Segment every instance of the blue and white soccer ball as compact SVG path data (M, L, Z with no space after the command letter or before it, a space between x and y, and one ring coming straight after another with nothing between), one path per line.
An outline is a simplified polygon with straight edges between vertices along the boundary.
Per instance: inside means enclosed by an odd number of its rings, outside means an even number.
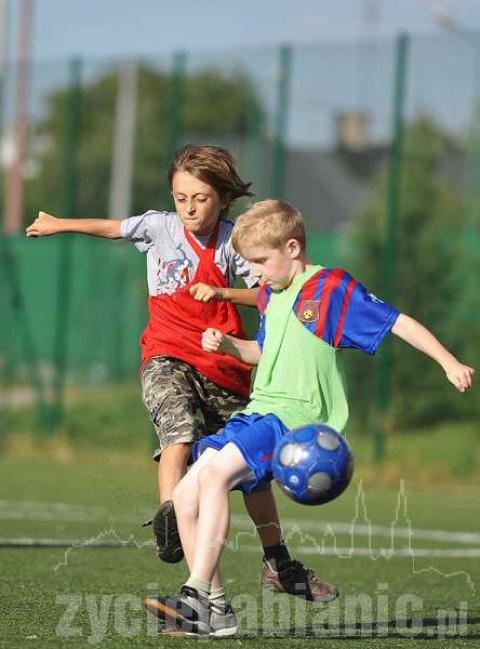
M295 501L308 505L316 505L328 502L339 496L346 488L351 481L354 465L354 460L350 447L345 438L333 429L325 425L318 424L299 428L285 435L276 446L272 460L273 474L282 491Z

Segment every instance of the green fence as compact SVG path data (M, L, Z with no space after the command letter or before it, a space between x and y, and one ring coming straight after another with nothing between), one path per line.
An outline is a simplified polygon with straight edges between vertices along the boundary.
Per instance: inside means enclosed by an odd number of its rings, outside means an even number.
M479 292L476 285L480 263L480 37L460 33L433 37L400 37L391 41L200 53L178 52L162 58L131 61L65 61L35 65L31 75L27 151L23 167L23 226L32 221L39 209L61 215L121 217L171 207L166 171L174 150L185 142L212 143L230 148L239 160L242 178L252 180L256 197L282 196L301 209L307 221L312 258L323 264L346 265L375 292L425 322L460 356L473 365L479 365ZM0 294L0 380L4 388L27 383L52 385L60 402L64 382L104 384L133 377L138 367L138 339L146 319L145 260L129 244L97 241L83 237L27 241L19 234L1 237ZM478 399L468 395L460 402L438 385L438 373L396 344L381 351L377 362L364 366L352 360L353 402L375 404L375 429L379 431L378 456L382 454L381 438L393 417L409 426L406 413L412 412L417 423L479 415ZM8 67L4 81L2 127L5 141L12 140L15 122L16 66ZM6 181L1 191L4 206L11 188Z
M66 333L68 379L71 383L102 384L134 378L139 366L140 351L139 339L147 320L147 296L145 258L130 243L95 240L91 238L64 235L63 237L33 240L22 237L11 237L8 241L8 255L4 260L3 272L8 269L13 283L5 281L1 284L0 305L2 314L1 344L4 373L12 383L30 381L34 363L46 380L51 380L55 371L56 359L56 340L62 332ZM310 246L311 257L327 263L335 263L337 239L335 234L327 234L321 237L313 237ZM67 237L71 239L72 272L68 301L62 296L61 281L64 271L62 264L62 248ZM61 312L60 325L56 314Z
M9 376L26 380L34 359L29 358L29 350L25 343L25 333L18 323L27 317L37 361L44 374L52 376L56 358L56 340L63 329L66 334L69 380L98 384L114 381L133 375L138 365L138 340L146 319L146 283L145 260L134 248L121 243L106 242L83 238L72 239L70 249L72 270L68 301L62 294L60 280L64 271L62 267L62 248L66 238L38 240L28 240L16 237L9 242L10 253L15 259L14 272L22 298L21 305L5 284L2 291L2 310L10 320L2 332L2 346L6 351L5 370ZM61 314L59 325L57 314L58 310Z

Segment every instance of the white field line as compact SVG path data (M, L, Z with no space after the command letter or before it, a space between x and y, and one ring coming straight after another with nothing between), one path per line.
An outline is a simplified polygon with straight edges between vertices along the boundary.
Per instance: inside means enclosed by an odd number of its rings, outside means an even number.
M38 538L20 537L18 538L0 538L0 548L34 548L41 547L56 548L54 547L63 548L115 548L134 547L138 549L145 547L155 547L154 541L136 542L130 539L121 540L117 539L69 539L47 538Z
M66 513L43 511L16 511L0 510L0 519L7 520L36 521L66 522L77 523L91 523L104 522L111 523L111 522L141 525L148 516L143 519L139 516L130 515L112 514L107 511L101 515L92 515L87 512L83 512L79 511L70 513Z
M380 557L391 558L419 558L423 557L428 558L480 558L480 548L463 548L459 549L453 548L446 549L426 548L403 548L397 549L383 548L373 551L369 548L355 548L347 547L325 548L321 549L309 546L298 546L293 548L296 554L327 556L335 556L345 558L354 556L376 558ZM243 545L238 549L249 552L256 552L259 548Z
M460 549L452 548L445 549L427 548L413 548L389 549L381 548L372 553L371 548L352 548L347 547L325 548L321 549L309 546L298 546L294 548L296 554L327 556L335 556L341 558L358 557L383 558L448 558L463 559L480 558L480 548L464 548ZM118 549L125 548L153 548L155 544L151 541L139 542L129 539L122 540L94 539L66 539L24 538L0 538L0 548L69 548L73 549L102 548ZM242 544L237 546L236 551L260 554L261 548L257 545Z
M372 537L390 537L443 542L453 542L465 544L480 544L480 533L461 531L452 531L432 529L424 529L399 526L395 523L389 526L373 525L354 522L350 523L340 522L316 522L306 519L292 519L288 518L281 521L284 533L288 532L289 536L293 533L314 533L318 535L331 534L339 534ZM0 499L0 519L9 520L69 522L90 523L121 523L139 525L145 520L151 517L153 511L134 514L113 513L107 508L100 506L91 506L75 505L64 503L50 503L30 501L20 501ZM231 527L253 531L253 524L249 516L233 514Z
M107 507L69 504L65 503L50 503L30 501L20 501L0 499L0 519L15 520L49 521L70 522L85 522L89 523L102 522L110 522L140 524L146 519L151 518L153 511L133 514L112 513Z
M409 538L470 544L480 543L480 533L425 529L405 527L394 524L386 526L338 522L326 522L316 523L311 520L293 519L283 519L281 523L284 530L288 529L290 533L295 530L299 532L315 532L319 534L329 533L350 534L361 536L395 537L400 538ZM232 515L232 527L251 528L253 524L248 517L240 515Z

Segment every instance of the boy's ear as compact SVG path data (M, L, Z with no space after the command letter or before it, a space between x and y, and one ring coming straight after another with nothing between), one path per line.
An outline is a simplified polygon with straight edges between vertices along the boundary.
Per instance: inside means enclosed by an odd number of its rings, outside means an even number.
M224 195L221 201L221 208L222 210L228 208L231 202L231 195L228 193Z
M287 250L289 253L292 259L295 259L299 257L301 252L301 247L299 242L295 239L289 239L286 244Z

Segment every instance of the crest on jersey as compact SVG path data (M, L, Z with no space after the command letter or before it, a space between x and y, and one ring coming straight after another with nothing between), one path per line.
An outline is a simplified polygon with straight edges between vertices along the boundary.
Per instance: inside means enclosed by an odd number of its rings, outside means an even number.
M300 307L298 311L298 316L301 321L307 323L312 322L316 322L319 317L319 307L320 301L315 301L304 300L300 302Z

